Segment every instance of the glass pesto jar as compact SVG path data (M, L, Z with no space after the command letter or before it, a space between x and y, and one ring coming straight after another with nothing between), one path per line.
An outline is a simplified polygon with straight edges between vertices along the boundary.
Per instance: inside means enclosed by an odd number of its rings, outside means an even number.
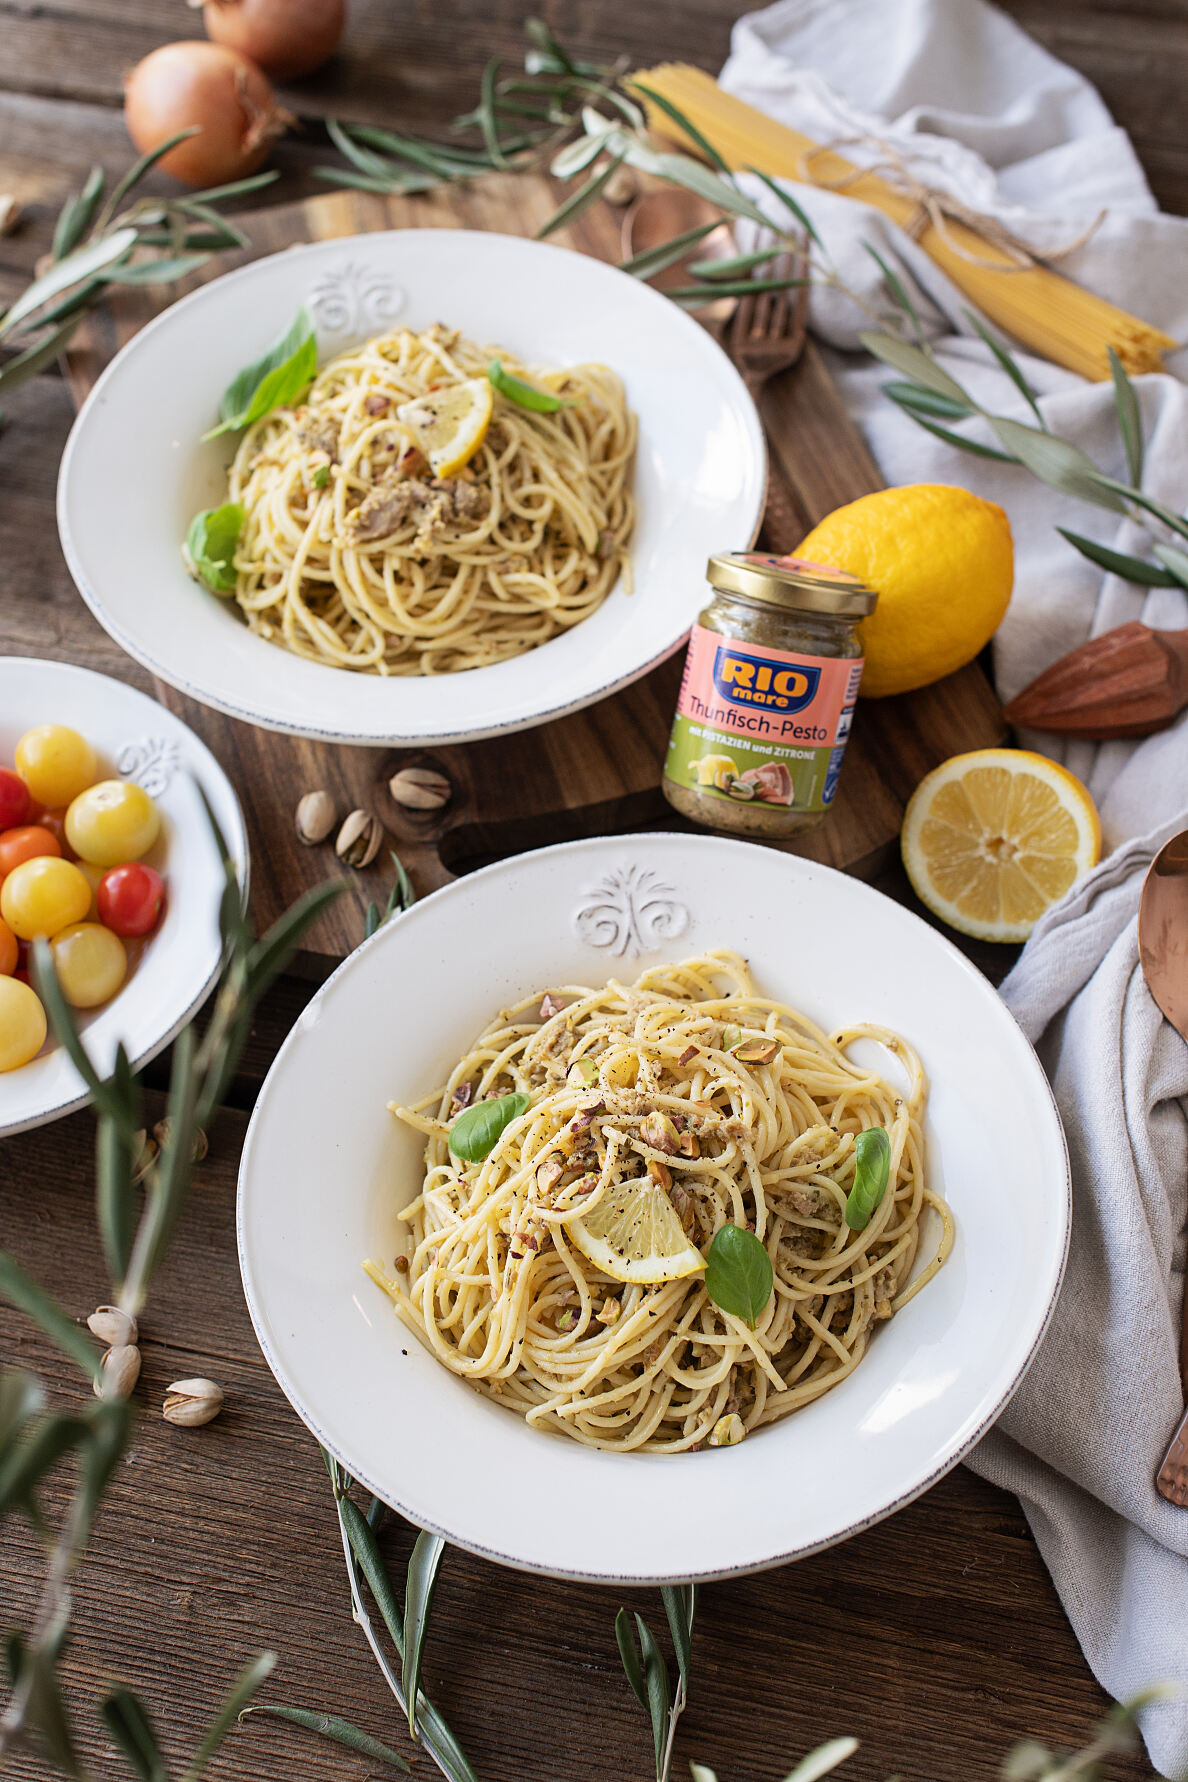
M713 556L706 570L714 594L693 627L662 780L664 795L679 813L714 829L778 840L821 822L834 798L864 662L856 625L874 610L878 595L851 574L792 558L740 552Z

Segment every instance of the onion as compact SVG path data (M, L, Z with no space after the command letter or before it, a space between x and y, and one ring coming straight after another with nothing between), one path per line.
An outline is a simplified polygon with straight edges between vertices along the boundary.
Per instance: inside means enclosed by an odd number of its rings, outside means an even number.
M202 8L207 35L215 42L238 50L276 78L285 80L311 73L333 53L342 37L345 21L345 0L206 0Z
M277 105L270 83L250 60L224 45L185 40L156 49L140 62L125 81L125 120L134 144L145 153L185 127L198 126L198 133L173 147L159 162L162 169L195 187L227 182L256 170L267 157L272 143L295 119Z

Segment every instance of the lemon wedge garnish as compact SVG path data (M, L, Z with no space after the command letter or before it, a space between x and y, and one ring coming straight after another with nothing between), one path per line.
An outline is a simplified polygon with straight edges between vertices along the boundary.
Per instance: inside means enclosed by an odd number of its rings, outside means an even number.
M463 467L481 446L487 434L493 407L493 389L487 377L480 377L430 392L397 408L396 419L414 432L433 472L439 477L449 477Z
M650 1285L679 1279L704 1270L706 1260L687 1237L669 1197L661 1186L644 1177L615 1183L587 1217L572 1221L567 1229L585 1256L607 1275L621 1282Z
M913 795L905 815L900 844L906 869L919 898L948 924L966 934L993 941L1026 940L1039 918L1100 858L1101 832L1097 811L1085 786L1064 768L1037 753L1008 749L988 749L955 756L926 776Z

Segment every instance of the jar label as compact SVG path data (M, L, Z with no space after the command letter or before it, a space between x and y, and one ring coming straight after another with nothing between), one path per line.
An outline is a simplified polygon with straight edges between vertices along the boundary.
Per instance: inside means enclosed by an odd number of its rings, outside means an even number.
M827 658L791 653L726 638L720 633L696 624L692 630L665 769L667 777L678 785L733 801L766 803L804 812L822 812L833 802L863 666L862 658Z

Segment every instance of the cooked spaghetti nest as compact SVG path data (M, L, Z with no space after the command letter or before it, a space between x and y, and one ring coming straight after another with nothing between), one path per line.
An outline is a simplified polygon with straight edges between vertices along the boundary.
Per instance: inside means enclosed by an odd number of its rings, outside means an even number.
M637 427L618 376L604 365L586 364L534 375L538 387L573 402L553 413L536 413L497 393L487 435L457 475L433 477L412 427L396 419L395 409L439 389L485 376L493 353L438 323L420 333L397 328L327 362L300 407L275 409L246 431L229 472L229 500L242 504L246 514L235 555L236 599L253 631L309 660L387 675L433 674L493 664L537 646L592 614L630 567L627 549L634 517L631 481ZM527 375L506 352L505 369Z
M429 1137L422 1190L403 1213L412 1242L392 1275L373 1260L365 1266L406 1321L443 1365L540 1427L607 1449L674 1453L724 1439L733 1441L819 1397L855 1371L878 1324L892 1316L928 1282L950 1253L955 1229L946 1203L925 1181L922 1121L928 1084L919 1058L905 1040L885 1028L859 1024L829 1036L796 1010L758 994L743 958L725 950L647 971L630 985L564 986L499 1013L437 1091L410 1107L390 1104L395 1115ZM648 1193L660 1181L687 1236L702 1254L727 1221L753 1229L772 1261L775 1288L752 1328L712 1302L702 1272L649 1285L625 1284L590 1263L575 1235L605 1197L634 1177ZM451 1122L478 1099L520 1091L532 1099L479 1163L462 1162L447 1149ZM888 1189L863 1230L852 1231L842 1217L854 1175L856 1134L883 1125L891 1141ZM877 1041L896 1058L907 1081L900 1090L846 1055L860 1037ZM779 1042L771 1064L741 1063L723 1044L738 1044L730 1026L748 1038ZM915 1273L925 1208L932 1208L929 1259ZM675 1150L659 1114L677 1130Z

